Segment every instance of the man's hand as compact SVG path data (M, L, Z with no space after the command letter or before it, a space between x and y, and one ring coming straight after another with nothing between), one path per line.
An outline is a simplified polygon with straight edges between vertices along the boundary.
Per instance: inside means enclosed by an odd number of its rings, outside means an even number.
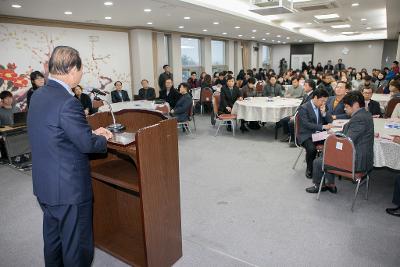
M332 115L332 119L335 120L337 119L336 115Z
M380 118L380 115L374 115L371 117L376 118Z
M398 143L396 144L400 144L400 136L395 136L393 140L393 142Z
M95 133L93 134L104 136L107 140L112 138L113 136L113 134L108 130L102 127L99 128L92 132Z
M231 110L231 107L226 107L226 110L229 112L231 112L232 108Z
M87 109L85 109L84 112L87 117L89 114L89 110Z
M323 125L323 129L328 130L332 128L333 127L332 124L325 124L327 125Z
M326 109L326 105L322 105L320 108L320 111L323 113L325 113ZM332 117L333 117L333 116L332 115Z

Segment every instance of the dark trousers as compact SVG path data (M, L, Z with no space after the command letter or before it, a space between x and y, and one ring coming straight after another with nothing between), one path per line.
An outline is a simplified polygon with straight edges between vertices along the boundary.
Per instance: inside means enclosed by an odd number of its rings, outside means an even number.
M87 267L91 266L94 251L93 240L92 217L92 200L84 203L73 205L65 205L51 206L40 203L43 213L43 227L44 249L45 267Z
M313 168L312 175L313 183L318 186L319 186L320 183L323 175L324 175L324 173L322 169L322 157L317 157L313 162ZM325 184L334 184L335 182L335 175L334 175L330 173L325 173Z
M295 139L294 132L294 120L289 118L291 117L289 116L280 120L279 125L281 125L283 129L283 133L286 135L290 135L290 139L294 144L294 137Z
M395 205L400 206L400 175L397 175L396 179L395 180L395 186L393 195L393 199L392 201Z
M316 157L317 153L316 145L312 140L311 138L307 139L301 144L305 149L306 151L306 156L307 170L312 172L313 168L313 162Z

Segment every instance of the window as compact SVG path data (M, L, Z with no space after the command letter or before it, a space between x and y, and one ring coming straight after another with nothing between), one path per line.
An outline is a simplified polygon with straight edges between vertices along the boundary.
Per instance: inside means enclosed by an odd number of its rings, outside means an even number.
M181 38L181 50L182 72L182 81L186 81L190 76L190 73L194 71L198 73L199 76L201 71L201 66L200 57L201 59L200 50L200 39L194 38Z
M262 61L263 68L268 69L269 69L270 63L270 47L268 46L263 45L262 48L262 53L263 51L262 58L263 56Z
M225 70L229 70L225 60L226 56L225 41L216 40L212 40L211 43L211 47L212 67L212 72L220 72Z

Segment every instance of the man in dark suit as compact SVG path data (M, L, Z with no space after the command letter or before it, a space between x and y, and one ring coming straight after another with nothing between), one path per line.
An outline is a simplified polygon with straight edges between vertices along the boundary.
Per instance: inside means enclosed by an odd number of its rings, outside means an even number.
M312 134L318 131L328 130L333 127L329 124L327 124L326 114L322 113L320 109L324 106L326 102L329 95L327 91L324 89L317 88L313 93L313 98L309 101L298 108L299 124L299 131L297 136L297 140L299 144L305 148L306 152L306 161L307 163L306 178L312 178L313 162L317 154L316 146L312 140Z
M193 102L192 98L188 92L190 88L190 85L186 83L181 83L178 88L181 95L182 95L178 101L177 102L174 109L173 108L170 112L172 116L176 117L178 122L185 122L189 120L189 109L193 103Z
M319 85L318 88L322 88L326 90L328 92L329 96L333 96L334 94L334 92L331 84L332 82L332 76L329 74L324 74L322 77L322 81Z
M235 82L233 76L228 75L226 79L226 85L221 89L220 100L219 110L220 114L224 113L226 114L230 114L232 110L232 108L234 104L237 100L243 100L242 95L240 89L234 86ZM227 130L231 132L231 125L228 125Z
M371 113L373 117L377 118L382 117L382 113L379 102L375 101L371 99L373 94L373 92L372 88L365 87L362 89L362 93L364 97L365 101L365 106L367 110Z
M92 207L92 190L88 153L105 153L107 149L107 139L112 137L111 133L103 127L93 131L88 124L81 103L75 98L71 88L77 86L82 76L82 63L78 51L70 47L60 46L55 48L49 61L49 70L50 76L47 84L33 94L28 115L28 131L32 154L32 168L33 190L43 211L43 230L45 266L90 266L93 258Z
M374 141L374 126L372 116L365 108L365 101L363 95L358 91L351 91L343 99L345 106L346 112L351 118L348 123L347 122L343 128L343 134L350 138L353 142L356 151L355 168L355 172L364 172L372 170L373 166L373 159L374 155L373 151ZM319 185L323 176L322 165L322 158L314 159L313 186L306 189L307 193L318 193ZM335 176L329 173L325 173L326 182L322 189L324 191L328 190L332 193L337 193L337 189L334 182Z
M153 100L157 97L156 96L154 88L150 87L149 86L149 81L145 79L144 78L141 82L142 88L140 89L139 90L138 96L140 100Z
M278 96L283 97L283 90L282 85L278 84L275 76L271 76L268 83L264 86L263 92L263 96L266 97L276 97Z
M340 80L335 88L335 96L330 96L327 101L326 106L327 119L329 123L330 122L337 119L349 119L349 117L346 113L344 109L343 97L346 95L346 83Z
M161 90L160 93L160 99L164 99L165 101L169 103L171 109L174 109L176 104L181 96L179 92L173 87L173 83L172 79L168 78L167 78L165 82L165 90Z
M158 84L160 89L160 91L167 89L165 87L165 83L167 79L169 79L173 80L173 74L171 72L170 66L168 65L164 65L163 67L164 73L161 73L158 80Z
M294 115L293 116L289 116L282 119L280 121L278 124L283 127L283 132L286 136L280 141L283 142L289 142L290 139L289 147L296 147L294 140L294 119L293 121ZM301 104L299 106L296 110L297 111L300 106L308 102L308 101L312 99L312 94L315 89L316 85L314 81L310 79L311 80L306 80L304 84L304 93Z
M112 102L113 103L130 101L130 99L127 92L124 90L122 90L122 82L118 81L114 83L115 89L115 90L111 92Z
M324 73L331 73L333 71L334 67L332 64L332 61L330 60L328 60L327 65L324 66Z

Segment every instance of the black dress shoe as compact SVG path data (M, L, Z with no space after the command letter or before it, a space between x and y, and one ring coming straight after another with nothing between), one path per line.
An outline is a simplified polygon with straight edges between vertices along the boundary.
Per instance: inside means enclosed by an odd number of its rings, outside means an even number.
M289 142L290 138L291 137L287 136L283 138L279 141L282 142Z
M399 206L395 208L387 208L386 211L388 214L395 216L400 217L400 206Z
M311 187L305 189L307 193L318 193L319 189L319 187L315 185ZM322 186L321 191L322 192L326 191L327 189L327 187L326 186Z
M308 170L306 170L306 172L305 176L310 179L312 178L312 171Z
M336 186L332 187L331 186L327 186L327 190L331 193L336 194L337 192L337 187Z
M228 125L227 127L227 131L230 132L232 131L232 129L231 125Z

